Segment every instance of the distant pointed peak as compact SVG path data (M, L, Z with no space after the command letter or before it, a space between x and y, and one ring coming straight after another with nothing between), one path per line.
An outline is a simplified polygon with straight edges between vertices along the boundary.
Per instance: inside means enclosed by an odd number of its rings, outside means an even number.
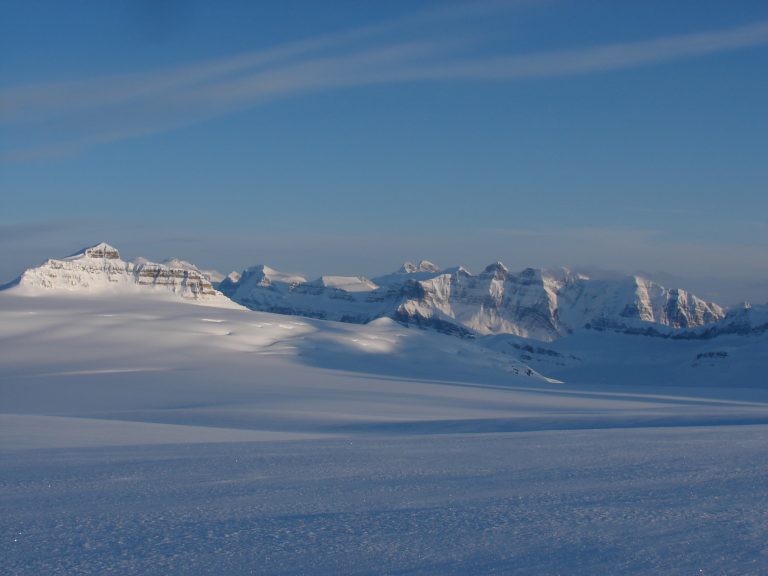
M119 260L120 258L118 250L112 246L104 242L100 242L100 243L84 248L69 256L68 258L78 258L111 259Z
M418 265L417 271L422 272L439 272L441 269L435 264L427 260L421 260Z
M500 260L494 263L487 266L484 270L484 275L508 275L508 270L504 264Z
M289 284L299 284L304 283L308 280L302 276L294 274L284 273L274 269L264 264L258 264L245 270L242 276L256 277L263 285L268 285L273 282L279 282Z
M472 273L468 269L463 266L459 266L457 267L453 267L445 269L441 272L453 275L466 276L472 276Z
M278 272L265 264L256 264L258 265L251 266L244 271L250 274L259 274L268 275Z
M630 281L634 283L636 286L640 286L647 287L657 286L661 288L665 288L664 287L650 279L642 275L635 274L635 275L630 276Z
M190 270L199 271L198 267L191 263L187 261L176 258L167 258L160 263L170 268L177 268L186 270Z
M364 292L374 290L378 288L377 284L364 276L346 276L324 275L310 283L327 288L333 288L348 292Z
M541 277L544 282L553 282L557 284L565 284L580 281L590 280L588 276L576 272L570 268L562 266L557 267L540 269Z
M562 280L587 280L591 277L587 275L574 270L569 267L562 266L552 269L546 269L545 273L550 276L558 278Z
M422 272L435 273L441 270L437 265L427 260L421 260L418 265L417 265L410 261L405 261L397 272L398 274L409 274Z
M417 266L410 261L405 261L399 269L398 269L397 273L404 274L408 274L413 273L417 271Z
M131 263L137 266L140 266L153 265L157 263L151 261L148 259L144 257L139 256L139 257L132 258Z
M217 270L201 269L197 270L210 282L216 287L216 285L223 281L226 277L225 275Z
M533 277L541 277L543 274L543 270L538 268L527 267L520 272L520 276L532 278Z

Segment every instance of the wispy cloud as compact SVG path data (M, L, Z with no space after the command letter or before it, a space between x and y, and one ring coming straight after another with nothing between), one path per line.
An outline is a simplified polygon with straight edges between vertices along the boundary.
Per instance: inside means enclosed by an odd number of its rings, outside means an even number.
M401 78L424 79L509 79L539 77L553 77L600 72L647 65L764 45L768 44L768 22L761 22L749 25L711 32L680 35L628 43L616 43L569 50L505 56L486 59L470 59L410 70Z
M257 74L269 66L293 65L303 57L313 57L330 51L347 49L348 53L356 53L367 42L374 42L382 37L395 35L416 25L476 17L522 5L539 3L543 0L484 0L475 3L446 5L438 9L423 10L395 20L281 44L262 49L182 65L176 68L107 76L82 80L43 83L0 89L0 122L10 123L44 119L46 115L99 106L107 106L192 88L219 80L224 82L238 75Z
M288 97L321 90L333 90L365 85L441 80L478 81L557 77L596 73L654 64L768 44L768 21L721 30L657 38L644 41L608 44L557 51L470 57L478 40L470 34L432 37L417 41L402 37L414 23L464 17L468 8L459 5L437 12L422 13L405 20L367 27L217 59L188 64L174 68L75 81L6 88L0 91L0 123L28 130L40 142L31 147L8 147L0 156L6 162L69 154L99 144L158 133ZM488 2L483 5L485 12L509 7L509 2Z

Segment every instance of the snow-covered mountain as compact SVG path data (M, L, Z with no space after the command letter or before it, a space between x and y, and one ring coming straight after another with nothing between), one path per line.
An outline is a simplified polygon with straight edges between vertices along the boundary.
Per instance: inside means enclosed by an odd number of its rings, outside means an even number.
M758 335L768 332L768 304L754 306L745 302L742 306L731 308L722 320L694 331L687 331L673 336L682 339L709 339L726 335Z
M301 275L283 273L261 264L223 278L178 258L157 263L141 258L124 262L115 248L102 242L63 259L52 259L23 273L13 284L19 290L32 293L50 289L72 293L133 292L172 294L184 299L231 306L233 301L253 310L363 324L382 317L451 334L470 336L508 334L550 342L582 328L637 333L665 334L671 330L682 333L709 325L714 330L732 330L744 320L732 314L727 328L713 326L726 316L723 308L680 289L669 289L639 276L594 279L565 269L549 270L528 268L516 274L497 261L476 275L462 267L443 269L428 261L404 263L396 272L370 279L362 276L325 275L310 281ZM218 280L216 291L211 281Z
M564 269L553 271L529 268L513 274L500 262L492 264L476 275L461 267L444 270L424 260L418 266L407 261L397 272L376 278L325 276L311 282L299 276L281 274L265 266L256 266L223 281L219 288L228 296L251 309L343 321L364 323L380 317L390 317L402 322L460 334L509 334L549 341L591 324L629 330L651 325L675 328L694 328L718 321L726 315L723 308L680 289L670 289L638 276L596 280Z
M235 301L253 310L295 315L321 319L359 323L366 323L376 318L386 316L386 308L380 298L380 286L365 277L324 276L311 282L301 276L279 272L265 265L258 265L247 269L240 273L232 273L219 284L219 289Z
M300 275L283 273L261 264L229 275L220 282L222 292L216 291L204 273L188 261L172 259L157 263L141 258L124 262L116 248L102 242L63 259L52 259L26 271L3 293L5 297L50 296L46 301L76 295L99 306L174 306L173 301L236 309L242 313L237 330L225 330L226 342L238 349L252 349L255 336L250 328L251 310L311 318L318 337L292 339L289 348L296 350L303 361L324 365L337 355L339 359L329 367L354 365L363 372L379 364L382 371L404 373L425 362L443 365L456 359L452 372L490 368L517 375L549 377L567 382L618 379L674 384L703 382L728 384L737 373L744 382L752 381L767 363L768 306L743 306L727 311L682 290L670 290L638 276L592 278L563 269L551 271L530 268L514 274L498 261L476 275L463 268L441 269L429 262L407 263L391 274L378 277L324 275L311 281ZM295 331L310 320L285 318ZM471 341L446 337L433 332L472 337ZM343 333L345 346L328 345ZM359 346L372 354L347 354ZM430 328L402 332L403 325ZM352 325L342 327L321 320L343 321Z
M594 325L578 330L553 342L543 343L508 334L489 335L475 340L479 345L508 354L543 374L569 383L584 382L611 384L618 382L642 386L682 386L693 387L730 386L764 387L768 364L768 305L754 306L745 305L728 311L726 317L711 324L682 330L653 325L617 330L610 326Z
M230 301L213 287L208 277L191 263L176 259L169 259L162 263L156 263L143 258L137 258L130 262L122 260L117 249L103 242L81 250L70 256L60 259L50 259L38 266L27 270L8 287L23 294L37 294L50 291L77 294L120 293L141 293L161 295L172 295L188 300L201 301L217 305L231 305Z

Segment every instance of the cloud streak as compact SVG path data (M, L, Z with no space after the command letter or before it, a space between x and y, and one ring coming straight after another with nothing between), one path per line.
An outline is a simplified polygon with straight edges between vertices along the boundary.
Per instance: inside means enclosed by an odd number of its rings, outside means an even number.
M416 41L388 39L404 26L403 21L362 28L213 60L183 65L172 69L40 85L13 87L0 90L0 122L17 130L27 130L38 143L26 148L15 146L0 153L2 161L20 161L72 153L95 145L169 131L180 127L296 95L368 85L436 81L507 81L530 78L549 78L600 73L768 45L768 21L727 29L556 51L468 57L478 46L478 40L469 34ZM458 17L462 12L454 8L443 13L417 15L412 21ZM490 11L498 3L489 3L485 8Z
M755 24L712 32L665 37L645 41L626 43L617 43L578 49L498 57L484 60L477 59L448 63L441 65L411 70L412 79L507 79L566 76L602 72L654 64L717 53L761 46L768 44L768 22L760 22ZM401 79L408 79L407 73Z

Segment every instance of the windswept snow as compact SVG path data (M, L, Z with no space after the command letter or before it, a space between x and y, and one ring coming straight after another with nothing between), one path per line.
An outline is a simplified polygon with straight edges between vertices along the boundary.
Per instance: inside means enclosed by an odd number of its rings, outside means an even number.
M0 293L0 310L3 413L128 420L191 426L199 425L297 433L334 434L344 430L386 429L425 432L560 429L631 426L714 424L722 422L762 422L768 415L761 403L751 404L750 399L764 396L765 335L726 335L724 340L672 340L593 331L556 343L562 348L524 347L512 340L468 340L403 326L385 317L364 326L201 305L164 298L60 295L31 299L8 291ZM690 382L683 382L676 371L684 360ZM744 366L732 365L726 371L731 355ZM680 346L665 356L664 345ZM703 393L716 402L695 400ZM691 398L681 405L670 397ZM622 389L623 382L631 382L635 388ZM725 380L729 371L739 379ZM588 395L578 385L591 387ZM729 351L725 358L713 352Z

